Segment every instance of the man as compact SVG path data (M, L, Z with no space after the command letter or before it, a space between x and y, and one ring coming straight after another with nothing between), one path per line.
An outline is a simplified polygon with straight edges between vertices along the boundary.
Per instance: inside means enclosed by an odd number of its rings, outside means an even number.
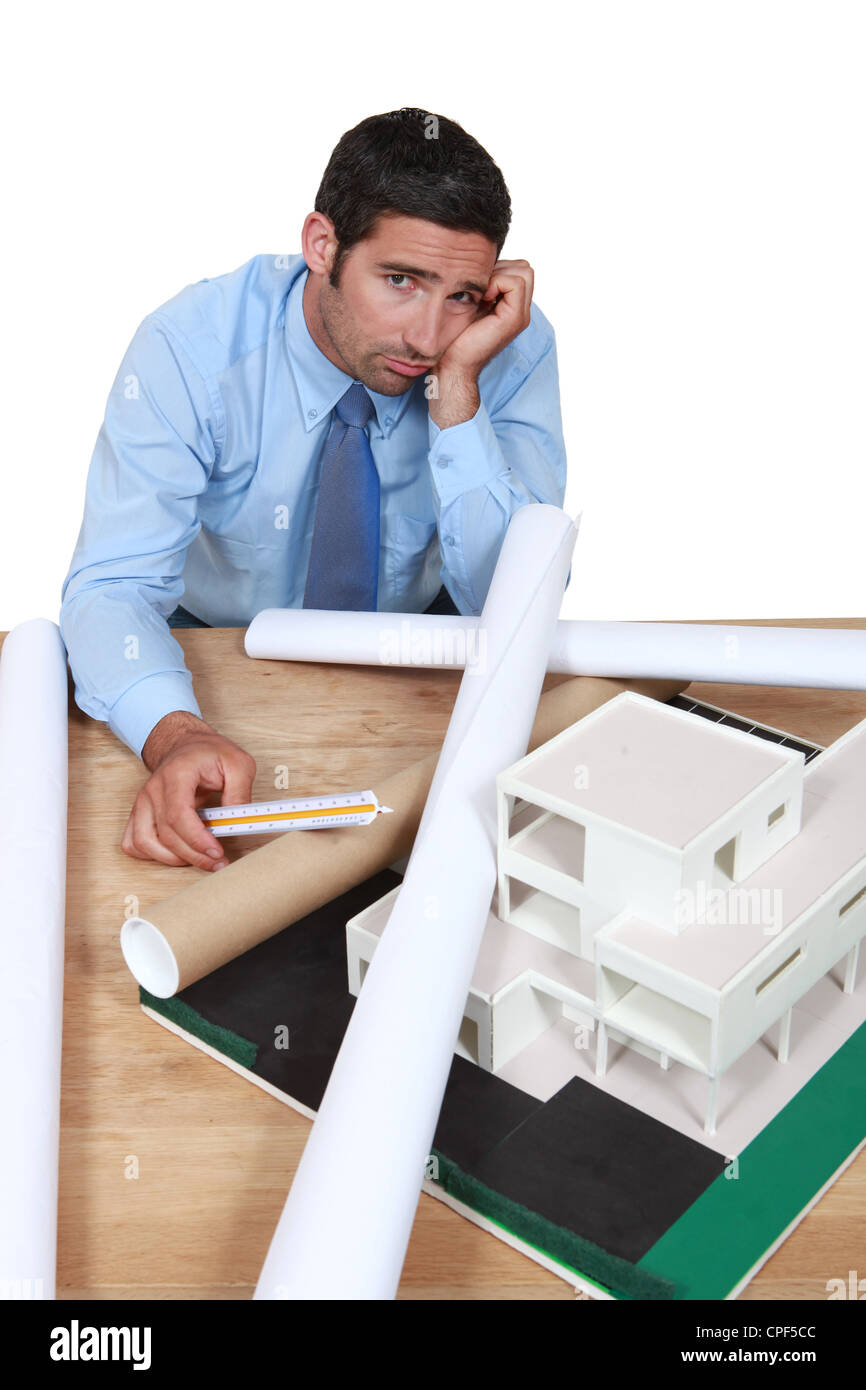
M499 260L512 213L501 171L477 142L452 121L411 108L368 118L343 136L334 150L302 232L302 255L255 257L236 271L189 286L142 320L116 376L88 474L84 519L62 594L60 621L80 709L110 726L152 773L135 800L121 846L132 857L216 870L225 864L222 848L195 811L219 791L224 805L251 801L255 759L203 720L179 646L168 628L188 625L245 626L266 606L479 613L511 514L529 502L563 503L566 472L553 330L532 300L533 272L526 260Z

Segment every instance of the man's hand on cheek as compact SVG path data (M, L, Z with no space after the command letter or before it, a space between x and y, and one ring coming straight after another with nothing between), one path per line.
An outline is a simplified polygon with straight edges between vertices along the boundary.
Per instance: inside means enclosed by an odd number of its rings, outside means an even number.
M534 272L526 260L496 262L477 316L454 340L435 368L436 393L429 397L429 414L441 430L474 417L480 403L477 381L482 368L529 325L534 282Z

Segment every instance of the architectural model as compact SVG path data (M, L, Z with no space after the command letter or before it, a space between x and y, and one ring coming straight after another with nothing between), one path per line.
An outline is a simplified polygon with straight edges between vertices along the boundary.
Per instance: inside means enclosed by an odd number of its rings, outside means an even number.
M548 1031L565 1023L594 1050L595 1083L605 1085L611 1041L656 1063L660 1086L675 1062L708 1078L703 1130L715 1134L720 1077L772 1030L777 1065L786 1063L798 1040L791 1027L795 1004L843 960L844 978L831 986L838 997L854 990L860 940L866 930L866 719L806 768L803 752L710 722L635 693L625 691L510 767L498 776L498 886L469 993L457 1053L498 1074L527 1075L533 1046ZM357 995L398 889L347 922L349 989Z

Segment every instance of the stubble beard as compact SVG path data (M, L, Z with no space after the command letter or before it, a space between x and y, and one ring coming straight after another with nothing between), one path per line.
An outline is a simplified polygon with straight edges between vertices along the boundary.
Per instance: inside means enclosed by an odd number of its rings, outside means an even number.
M351 318L347 312L342 291L326 278L319 295L319 314L323 328L332 346L343 362L347 373L370 389L384 395L397 396L404 394L414 385L417 378L401 377L376 360L376 354L365 352L358 330L352 325Z

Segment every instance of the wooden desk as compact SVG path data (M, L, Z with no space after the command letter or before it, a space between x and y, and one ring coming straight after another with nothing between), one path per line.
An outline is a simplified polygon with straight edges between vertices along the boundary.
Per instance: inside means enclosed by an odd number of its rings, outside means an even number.
M68 912L61 1126L58 1298L244 1299L250 1298L309 1129L309 1121L145 1018L118 946L119 929L132 894L146 908L199 877L199 872L130 859L118 847L134 797L146 775L141 763L100 724L81 714L72 698L70 685ZM302 665L248 660L243 651L243 629L178 630L204 717L257 757L256 800L273 797L275 771L289 767L288 794L371 785L440 745L459 680L459 673ZM407 1299L574 1299L570 1287L424 1194L420 1201L399 1295ZM827 1279L866 1274L866 1151L849 1168L749 1286L744 1299L824 1299ZM866 716L866 693L694 684L694 695L825 744ZM866 628L865 619L790 624ZM229 859L262 843L262 836L226 848Z

